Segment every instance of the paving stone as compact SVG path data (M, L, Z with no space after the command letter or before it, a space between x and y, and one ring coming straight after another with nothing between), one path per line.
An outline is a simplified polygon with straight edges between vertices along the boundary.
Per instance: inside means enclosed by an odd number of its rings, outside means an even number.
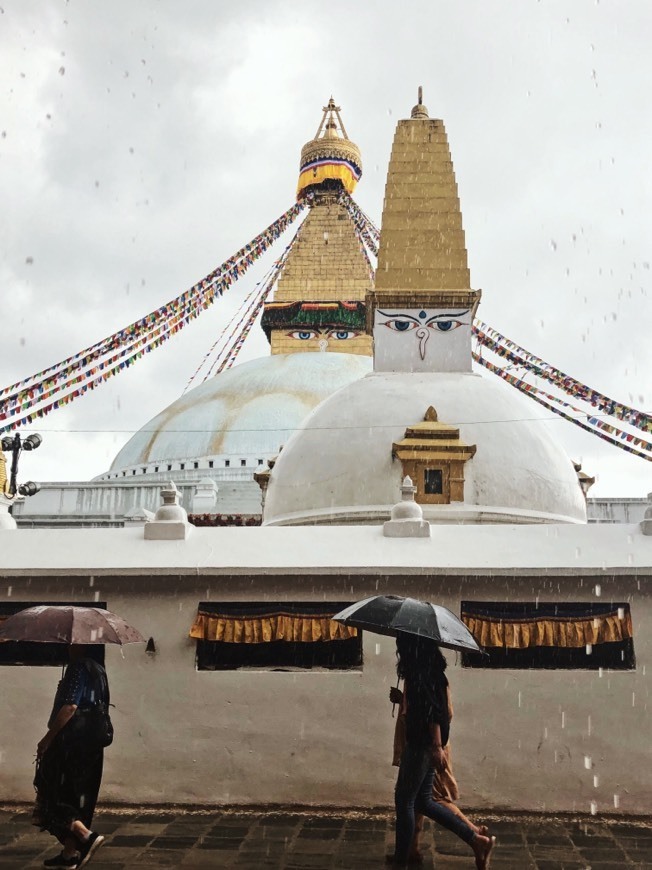
M324 840L331 839L339 839L342 830L341 826L339 827L311 828L303 828L298 835L298 841L312 839ZM356 836L359 837L361 832L356 832Z
M311 816L289 813L267 814L220 813L149 813L127 811L98 813L96 829L107 835L107 843L93 859L92 870L121 870L125 868L176 868L204 870L208 867L250 870L355 870L384 867L384 855L393 848L393 825L390 815L350 819L343 814L323 813ZM488 824L499 839L492 856L492 870L599 870L652 870L652 823L561 822L543 816L536 820L501 819ZM35 870L42 867L42 859L57 853L53 839L30 825L31 813L0 813L0 870ZM449 832L427 822L422 838L423 870L467 870L474 863L468 846Z
M175 867L180 865L187 852L186 850L174 850L150 849L140 853L138 866L131 862L131 867L140 866L140 861L145 865L150 863L156 866L170 866Z

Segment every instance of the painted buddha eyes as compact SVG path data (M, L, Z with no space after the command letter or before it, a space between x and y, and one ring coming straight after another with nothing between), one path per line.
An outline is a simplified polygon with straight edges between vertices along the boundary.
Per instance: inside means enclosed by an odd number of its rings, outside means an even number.
M422 324L415 320L410 320L399 318L392 318L381 325L383 325L394 331L401 332L405 332L413 330L423 326L439 331L446 332L454 330L461 326L466 325L461 321L452 319L448 320L434 320L426 324Z
M355 337L360 334L358 330L340 330L336 329L320 331L322 330L309 329L311 330L296 330L288 333L288 337L301 341L305 341L322 337L338 341L347 340Z

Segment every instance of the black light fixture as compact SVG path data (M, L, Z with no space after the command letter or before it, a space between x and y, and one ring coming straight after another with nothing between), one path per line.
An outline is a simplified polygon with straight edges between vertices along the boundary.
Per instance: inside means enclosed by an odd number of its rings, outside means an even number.
M22 445L24 450L30 451L38 448L42 444L42 439L40 435L35 433L30 435L23 441Z
M28 436L23 440L18 432L11 436L3 436L1 440L2 450L12 453L12 459L10 473L8 483L5 494L12 499L17 493L24 496L30 496L36 494L40 489L39 485L31 481L26 482L25 484L17 485L18 462L19 457L23 450L31 451L36 449L41 445L42 440L41 436L35 433Z
M32 481L29 481L25 483L18 486L18 493L23 496L32 496L40 491L40 486L36 483Z

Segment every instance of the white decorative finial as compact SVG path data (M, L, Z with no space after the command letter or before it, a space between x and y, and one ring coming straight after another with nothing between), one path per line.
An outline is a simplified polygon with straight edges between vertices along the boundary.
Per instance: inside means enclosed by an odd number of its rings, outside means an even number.
M643 520L640 523L641 533L647 536L652 536L652 493L648 493L647 498L648 502L648 506L645 511Z
M171 480L161 492L163 503L158 509L153 520L144 524L144 538L152 540L175 540L187 538L192 527L188 522L187 512L180 504L180 492Z
M416 487L409 476L404 476L401 488L402 499L392 507L390 520L383 525L383 535L390 537L430 537L430 524L423 519L423 512L421 507L415 500Z

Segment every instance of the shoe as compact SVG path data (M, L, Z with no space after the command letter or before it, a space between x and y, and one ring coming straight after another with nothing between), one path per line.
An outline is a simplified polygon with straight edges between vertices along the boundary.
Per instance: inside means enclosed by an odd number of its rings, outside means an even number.
M71 857L65 857L62 851L60 854L50 859L46 859L43 863L44 866L50 868L78 868L80 859L78 855Z
M80 857L79 862L76 866L80 870L89 863L93 855L105 841L104 836L96 833L91 833L87 841L80 843Z

